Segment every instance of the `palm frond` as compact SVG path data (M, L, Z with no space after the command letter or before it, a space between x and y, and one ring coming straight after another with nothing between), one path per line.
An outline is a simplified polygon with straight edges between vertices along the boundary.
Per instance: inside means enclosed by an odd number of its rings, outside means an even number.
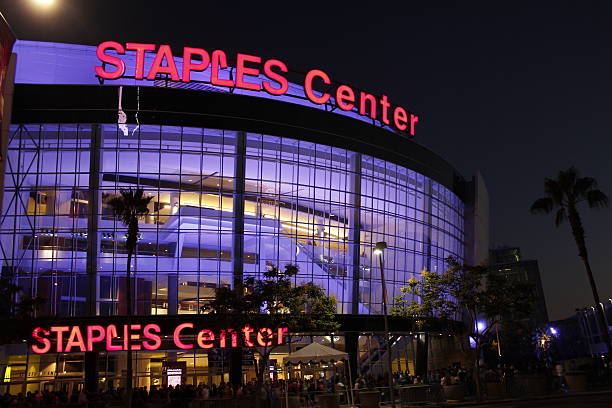
M532 204L530 209L531 213L538 214L547 214L551 212L554 206L553 200L549 197L544 197L546 198L541 198L537 200Z
M600 190L596 189L594 190L589 190L586 194L586 199L588 204L590 208L601 208L608 207L609 201L607 195Z
M579 199L586 197L588 191L592 190L597 188L597 183L595 179L591 177L584 177L576 179L574 187L574 196Z
M560 183L556 180L548 178L546 178L544 184L544 189L547 196L552 199L554 205L561 206L563 205L564 199L566 196L566 191L562 187Z
M119 194L107 200L107 204L110 206L114 216L126 225L129 225L139 218L149 213L148 206L153 198L153 196L145 196L144 191L140 189L135 190L129 189L122 189Z

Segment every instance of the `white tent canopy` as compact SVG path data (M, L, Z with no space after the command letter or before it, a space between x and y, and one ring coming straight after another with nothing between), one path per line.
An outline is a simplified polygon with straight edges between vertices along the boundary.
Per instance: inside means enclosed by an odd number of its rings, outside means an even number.
M283 358L283 363L285 364L315 363L348 360L348 354L344 352L334 349L318 343L312 343L299 350Z

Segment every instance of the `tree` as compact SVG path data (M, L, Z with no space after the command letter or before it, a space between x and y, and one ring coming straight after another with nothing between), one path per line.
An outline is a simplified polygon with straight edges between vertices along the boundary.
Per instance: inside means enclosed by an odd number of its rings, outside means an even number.
M29 335L21 323L32 318L39 307L45 303L45 299L37 296L33 297L26 293L23 288L13 283L11 279L3 277L0 280L0 323L5 329L0 334L0 342L3 344L14 342L18 340L20 341Z
M585 233L578 207L585 202L589 208L602 208L608 206L608 198L605 193L598 189L596 179L589 177L580 177L577 168L571 167L569 169L560 171L556 179L545 178L544 185L545 197L538 199L533 203L530 210L535 214L549 214L555 210L555 224L558 228L566 219L570 225L571 231L578 250L578 255L584 264L595 304L598 322L609 354L612 350L612 346L607 324L605 322L604 311L600 299L589 260L585 237Z
M531 286L512 277L490 272L486 266L472 266L458 263L455 258L446 258L448 269L440 274L423 270L421 280L411 279L407 286L401 287L401 295L394 298L393 314L417 319L417 325L423 325L426 319L436 317L443 320L449 320L456 316L462 316L466 324L465 331L474 343L474 376L477 388L477 394L481 396L480 371L479 357L484 346L490 345L495 337L494 330L505 321L519 320L529 316L533 299Z
M119 195L114 196L107 201L115 217L128 227L125 246L127 253L126 280L126 289L127 317L126 317L128 328L131 323L133 301L131 279L131 260L136 249L139 236L139 229L138 220L149 212L148 206L154 196L145 196L143 190L122 189ZM130 407L132 402L132 388L133 384L132 355L131 345L128 338L127 357L127 377L126 386L127 406Z
M278 328L286 326L291 329L303 332L332 333L340 328L335 318L336 308L336 299L332 296L327 296L324 290L319 286L311 282L294 284L294 279L300 270L297 266L288 264L283 272L272 264L268 264L268 268L263 275L263 279L247 278L240 284L233 288L223 287L217 289L214 300L204 307L205 311L223 316L226 321L235 328L236 332L242 333L239 328L254 321L258 321L276 332ZM268 365L269 357L271 353L278 345L274 342L271 346L255 347L261 359L255 367L259 386L263 383L265 369Z
M43 299L39 297L33 297L27 294L24 294L23 288L11 282L11 280L6 278L0 278L0 319L30 319L38 307L44 303Z

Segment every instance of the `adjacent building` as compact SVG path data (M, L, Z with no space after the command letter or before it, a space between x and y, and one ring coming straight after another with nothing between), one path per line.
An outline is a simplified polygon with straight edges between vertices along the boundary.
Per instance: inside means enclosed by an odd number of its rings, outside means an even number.
M532 318L536 326L544 326L548 321L548 313L537 260L523 260L521 254L520 248L514 247L500 247L490 251L490 269L492 272L514 277L524 282L527 282L533 286L535 300Z

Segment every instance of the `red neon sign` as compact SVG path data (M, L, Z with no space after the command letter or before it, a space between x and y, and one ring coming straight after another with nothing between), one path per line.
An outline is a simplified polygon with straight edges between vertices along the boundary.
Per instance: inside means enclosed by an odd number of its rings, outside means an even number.
M161 327L156 324L149 324L145 325L135 324L118 326L111 324L105 327L100 325L76 326L51 326L48 330L39 326L34 329L32 335L34 342L31 347L32 351L37 354L45 354L51 352L63 353L92 351L96 350L117 351L126 351L130 345L131 350L159 350L162 344ZM197 348L204 349L209 349L213 347L228 348L242 347L252 347L259 346L264 347L283 344L284 337L288 330L288 327L280 327L275 331L269 328L254 329L247 325L240 330L224 329L217 334L209 329L196 329L193 323L180 323L174 329L172 337L173 347L186 350Z
M98 45L96 55L103 64L95 67L96 75L104 79L113 80L126 75L126 65L120 56L125 54L126 50L135 51L136 56L134 72L128 73L135 78L153 80L160 74L168 74L172 81L192 82L191 73L206 70L210 65L211 71L210 82L214 85L231 88L239 88L254 91L264 91L274 96L284 95L288 90L288 81L283 74L288 72L286 64L276 59L264 60L258 56L238 53L236 60L236 77L221 78L221 70L228 68L227 55L223 50L214 50L211 54L202 48L184 47L182 55L183 66L180 72L169 45L130 43L122 44L112 41L105 41ZM342 110L349 111L358 107L357 113L372 119L379 117L384 124L391 126L402 132L408 132L411 136L415 136L415 127L420 118L400 106L392 106L385 94L379 99L372 95L362 92L357 93L353 88L345 84L337 86L334 93L331 89L319 95L313 91L313 83L331 85L332 82L328 74L321 70L313 69L306 74L303 86L306 97L315 104L327 104L334 95L334 103ZM150 67L145 67L145 52L155 52L155 57ZM263 76L261 84L253 79ZM193 56L198 56L200 61L194 61ZM112 50L117 56L109 54ZM365 109L367 103L370 109Z

